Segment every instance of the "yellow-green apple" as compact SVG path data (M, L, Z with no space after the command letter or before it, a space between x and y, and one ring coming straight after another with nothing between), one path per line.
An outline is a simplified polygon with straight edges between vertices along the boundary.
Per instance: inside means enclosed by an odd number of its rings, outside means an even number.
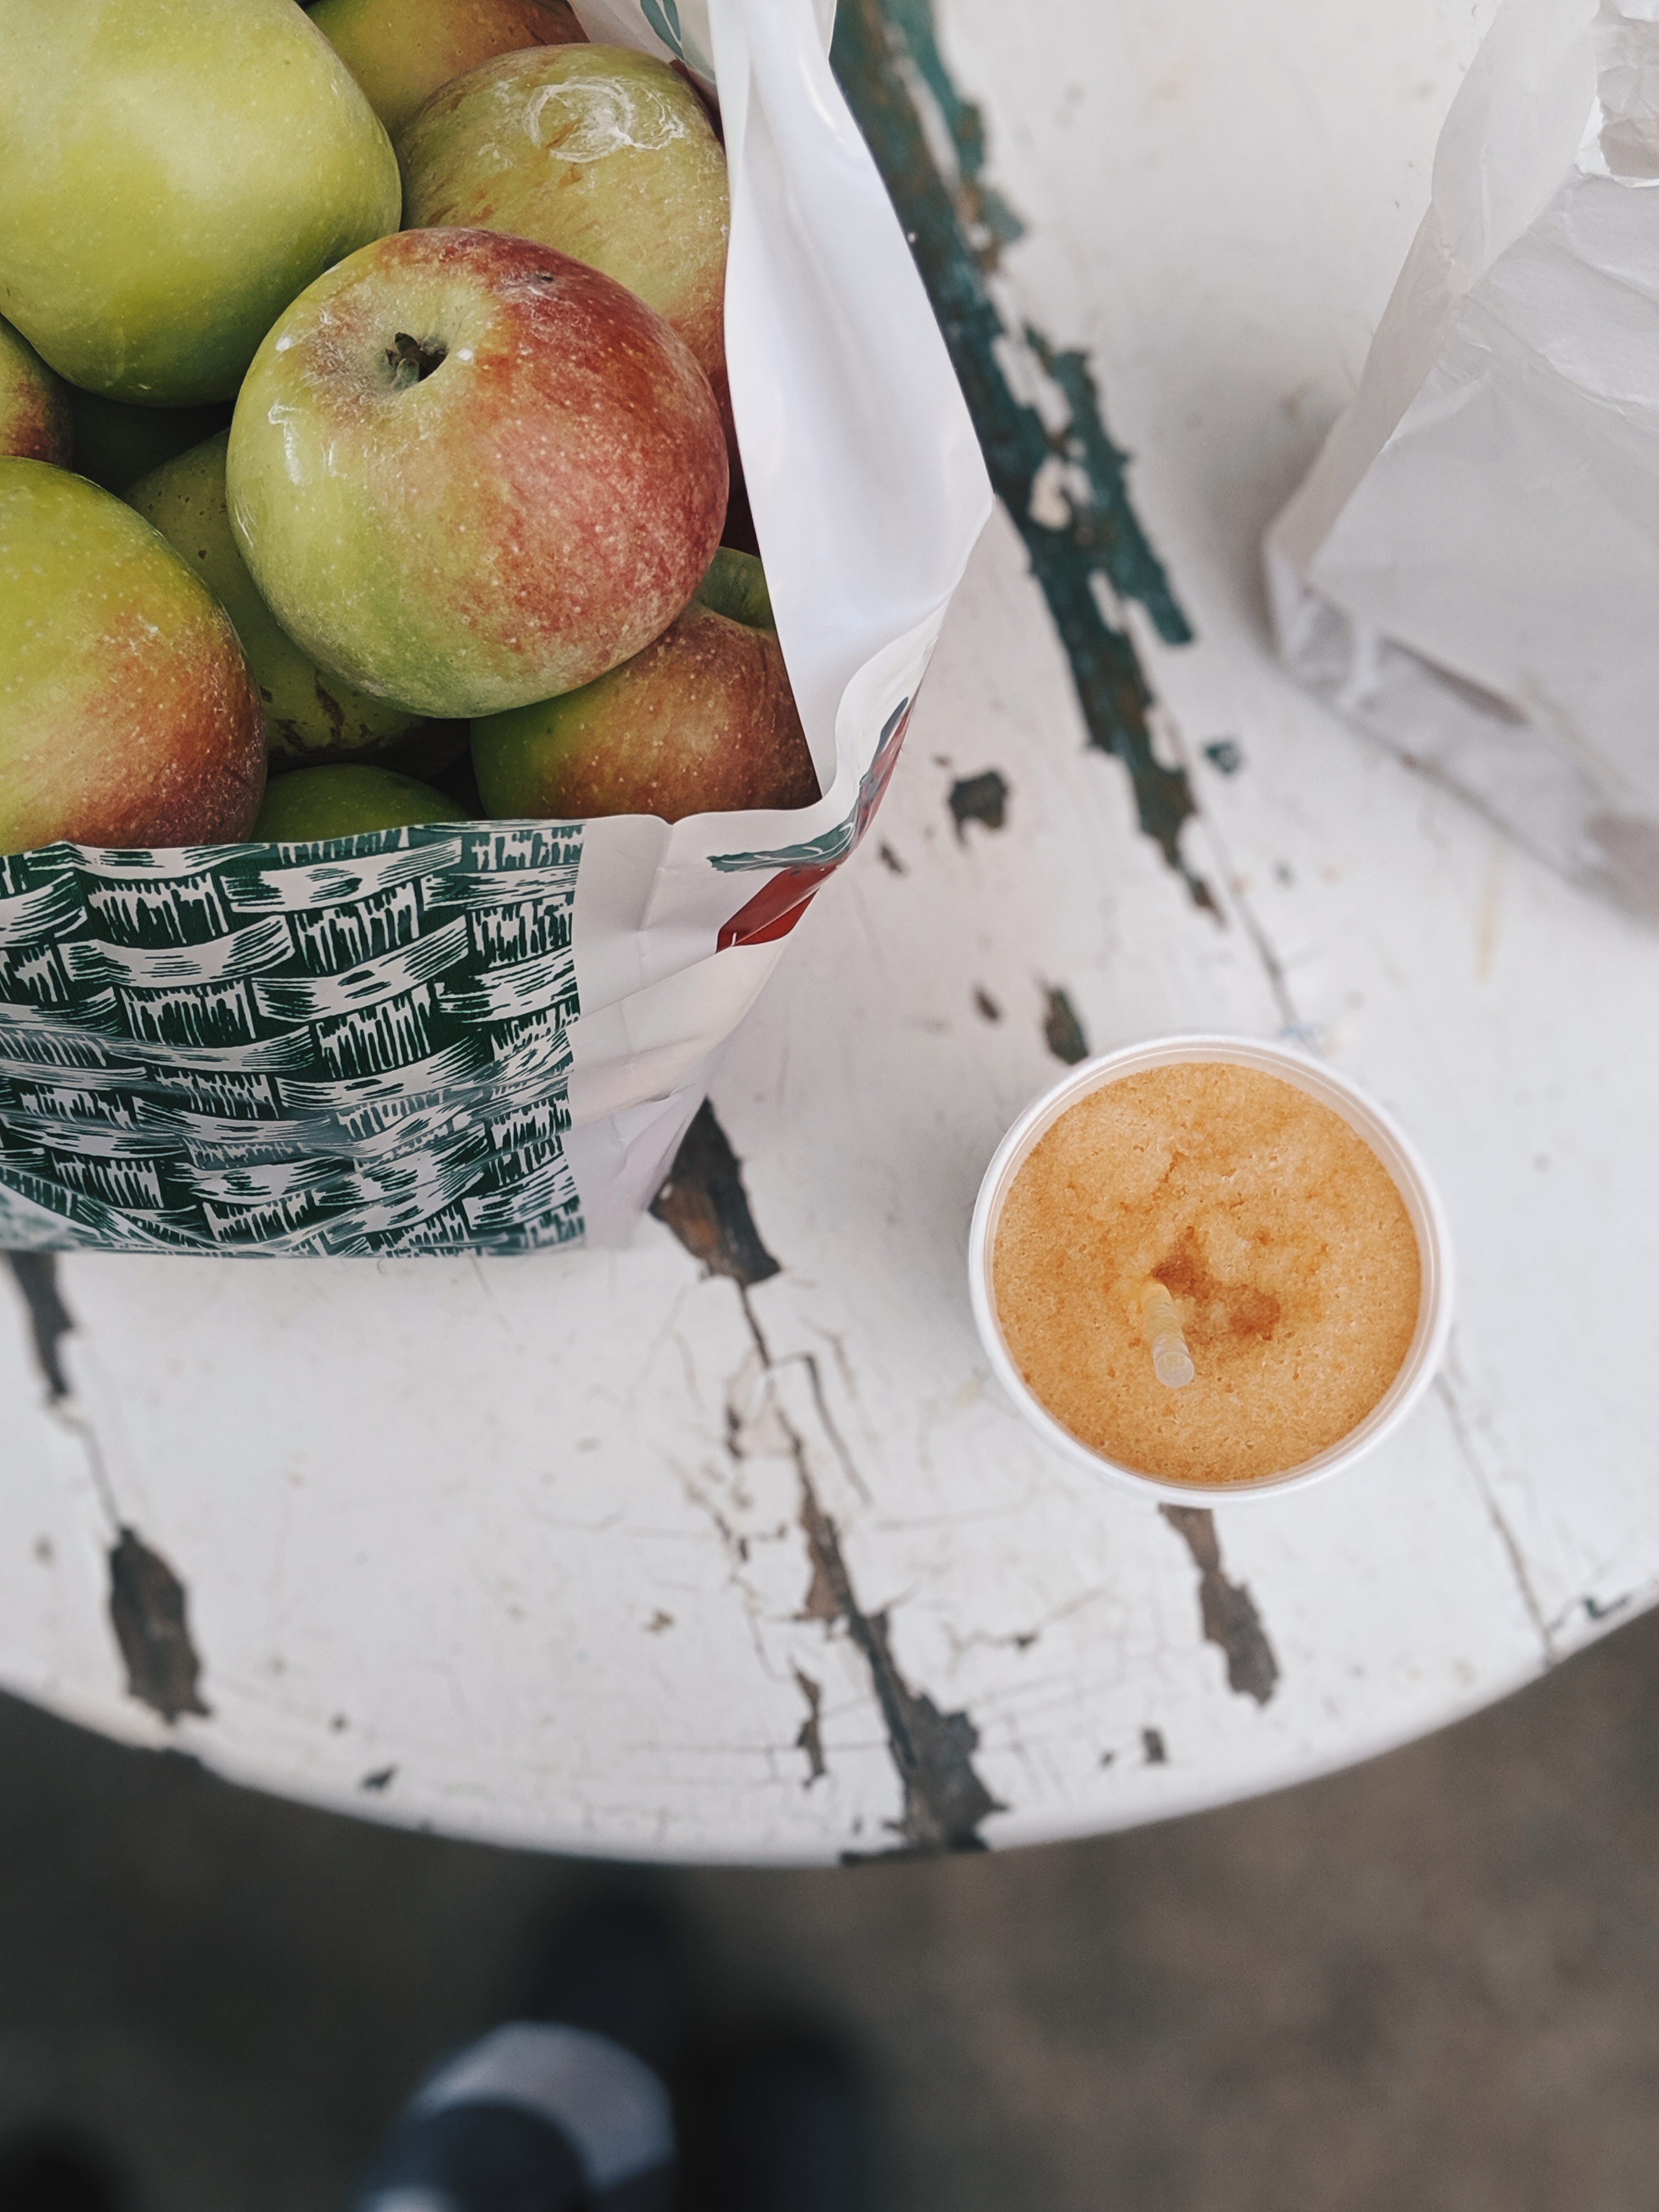
M67 467L71 450L70 425L66 387L12 325L0 319L0 457L27 458Z
M457 820L455 803L430 786L377 766L326 765L303 769L271 780L250 835L257 842L287 843L311 842L428 822Z
M135 482L166 460L192 447L230 423L232 409L228 402L183 408L151 408L116 401L70 385L67 388L72 430L72 464L76 472L121 496Z
M544 246L482 229L407 231L368 246L317 281L281 316L262 344L239 394L228 454L231 522L250 572L275 617L319 666L375 696L441 718L488 714L581 685L634 654L666 627L694 592L718 544L729 482L721 427L707 379L668 324L619 283Z
M265 753L262 706L230 621L204 584L159 533L118 499L70 472L33 459L0 459L0 852L23 851L60 840L103 847L171 847L240 839L252 824L264 784Z
M325 33L349 68L376 114L394 139L424 100L442 84L500 53L520 49L584 42L586 36L567 0L319 0L310 11L311 21Z
M819 798L819 787L779 647L759 561L723 548L694 601L659 639L624 665L565 696L474 722L473 760L483 805L490 817L574 818L620 813L649 814L672 822L694 813L805 806Z
M379 752L398 744L420 718L322 674L274 619L248 573L232 532L226 502L225 461L228 429L161 465L130 488L125 497L192 564L232 619L264 702L270 750L280 761L315 764L330 756Z
M745 550L722 546L711 562L693 597L722 616L775 637L776 623L763 562Z
M505 54L439 88L402 134L398 145L405 175L404 219L408 226L462 225L488 228L538 240L616 277L663 314L690 347L713 385L726 419L730 412L724 340L724 290L730 204L724 153L696 89L662 60L612 46L587 45Z
M399 180L390 141L342 59L292 0L3 0L0 110L0 307L58 373L91 390L149 405L179 405L231 398L263 334L287 303L323 269L398 223Z

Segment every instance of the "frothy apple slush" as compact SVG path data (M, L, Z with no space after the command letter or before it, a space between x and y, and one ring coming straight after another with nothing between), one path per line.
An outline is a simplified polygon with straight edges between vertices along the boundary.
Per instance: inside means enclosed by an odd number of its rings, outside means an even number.
M1250 1484L1298 1467L1344 1438L1378 1403L1400 1370L1414 1337L1421 1287L1417 1236L1398 1188L1374 1151L1340 1115L1292 1084L1246 1066L1206 1060L1164 1066L1127 1075L1087 1093L1060 1115L1018 1169L1003 1204L991 1261L995 1310L1009 1352L1030 1389L1067 1431L1109 1461L1170 1482ZM1191 1382L1171 1388L1155 1370L1152 1334L1171 1304L1192 1365Z

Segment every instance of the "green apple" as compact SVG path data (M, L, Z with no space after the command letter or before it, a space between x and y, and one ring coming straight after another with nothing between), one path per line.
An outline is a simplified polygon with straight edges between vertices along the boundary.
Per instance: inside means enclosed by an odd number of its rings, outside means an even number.
M455 225L489 228L543 242L617 279L659 312L685 341L709 378L726 419L731 414L724 342L724 285L730 214L726 157L700 98L690 82L661 60L617 46L586 45L505 54L439 88L401 135L398 149L405 173L404 222L411 227Z
M586 36L567 0L317 0L309 18L330 40L349 68L377 116L394 139L426 99L442 84L498 54L519 49L584 42Z
M391 143L343 61L293 0L0 0L0 307L58 373L93 391L149 405L180 405L232 398L259 341L283 307L325 268L398 223L399 180Z
M666 632L633 659L577 691L474 722L473 759L483 803L490 817L574 818L621 813L652 814L672 823L695 813L806 806L820 796L818 782L785 669L759 561L722 548L696 598Z
M73 465L78 474L122 496L131 484L165 461L192 447L229 424L232 410L228 402L185 408L150 408L116 401L70 385L67 388L72 430Z
M230 434L227 429L146 475L126 492L127 502L155 526L187 561L191 561L233 621L264 703L270 752L280 761L316 764L328 756L383 751L403 738L420 718L323 675L275 621L248 574L231 528L226 501L225 458Z
M459 818L455 803L429 785L378 767L341 765L304 769L271 779L251 834L255 842L282 843L311 842L428 822L452 822Z
M714 557L694 596L700 603L735 621L776 637L776 623L762 561L745 550L723 545Z
M240 839L252 823L265 781L265 748L262 706L230 621L197 575L158 532L118 499L69 471L32 459L0 459L0 852L24 851L60 840L108 848L175 847Z
M543 246L482 229L407 231L368 246L317 281L281 317L263 343L239 394L226 464L231 523L253 580L277 621L320 668L410 711L456 719L496 711L580 685L639 651L686 605L718 545L729 479L720 422L706 377L666 323L617 282Z
M72 450L67 388L12 325L0 319L0 457L29 458L67 467Z

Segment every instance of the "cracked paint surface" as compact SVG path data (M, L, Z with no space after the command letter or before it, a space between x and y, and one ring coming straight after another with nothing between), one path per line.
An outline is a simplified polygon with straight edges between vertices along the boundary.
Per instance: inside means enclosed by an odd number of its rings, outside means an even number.
M206 1716L210 1711L198 1694L202 1667L187 1626L187 1591L167 1562L119 1518L97 1437L70 1387L64 1362L64 1345L76 1326L58 1287L57 1255L13 1252L5 1255L27 1311L35 1360L55 1415L77 1437L84 1450L95 1492L116 1537L107 1552L108 1618L125 1668L128 1694L172 1724L183 1714Z
M979 1733L966 1711L943 1712L929 1697L911 1688L894 1660L887 1613L866 1613L857 1601L834 1521L822 1508L803 1466L801 1518L816 1587L827 1589L839 1620L868 1664L903 1794L903 1815L893 1825L907 1850L918 1854L978 1850L985 1847L978 1827L989 1814L1007 1809L989 1793L974 1767L972 1755L979 1746Z
M845 1632L865 1662L902 1794L902 1811L892 1826L902 1851L918 1854L982 1850L979 1826L990 1814L1006 1809L985 1786L972 1765L979 1734L966 1711L946 1712L906 1680L893 1655L889 1614L865 1610L857 1598L836 1522L819 1499L803 1437L774 1395L764 1411L793 1462L799 1490L799 1524L805 1541L809 1577L799 1617ZM729 1276L738 1284L761 1374L769 1379L774 1359L748 1297L750 1286L781 1271L761 1240L736 1154L708 1102L703 1103L653 1210L708 1272ZM822 1731L823 1686L798 1666L792 1671L810 1709L795 1744L807 1757L809 1784L828 1773ZM829 1416L818 1363L811 1353L793 1358L807 1376L817 1412L856 1487L863 1487ZM755 1416L728 1393L725 1419L726 1453L739 1467L746 1455L745 1433ZM749 1544L706 1491L698 1493L738 1563L748 1564Z

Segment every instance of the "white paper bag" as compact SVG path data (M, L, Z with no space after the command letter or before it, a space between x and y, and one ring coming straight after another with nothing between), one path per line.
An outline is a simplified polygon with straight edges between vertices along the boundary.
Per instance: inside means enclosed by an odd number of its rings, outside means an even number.
M1449 114L1435 158L1431 204L1376 334L1356 398L1266 541L1270 595L1280 649L1292 670L1346 715L1462 792L1566 874L1659 921L1659 0L1505 0Z
M271 1255L514 1250L624 1237L653 1192L702 1097L713 1055L756 999L811 896L861 838L884 788L947 604L990 509L990 489L967 411L902 233L825 58L833 6L810 0L580 0L589 33L678 60L718 95L732 191L726 333L738 441L781 640L824 796L798 811L425 827L315 844L110 853L64 845L0 860L0 1243Z

